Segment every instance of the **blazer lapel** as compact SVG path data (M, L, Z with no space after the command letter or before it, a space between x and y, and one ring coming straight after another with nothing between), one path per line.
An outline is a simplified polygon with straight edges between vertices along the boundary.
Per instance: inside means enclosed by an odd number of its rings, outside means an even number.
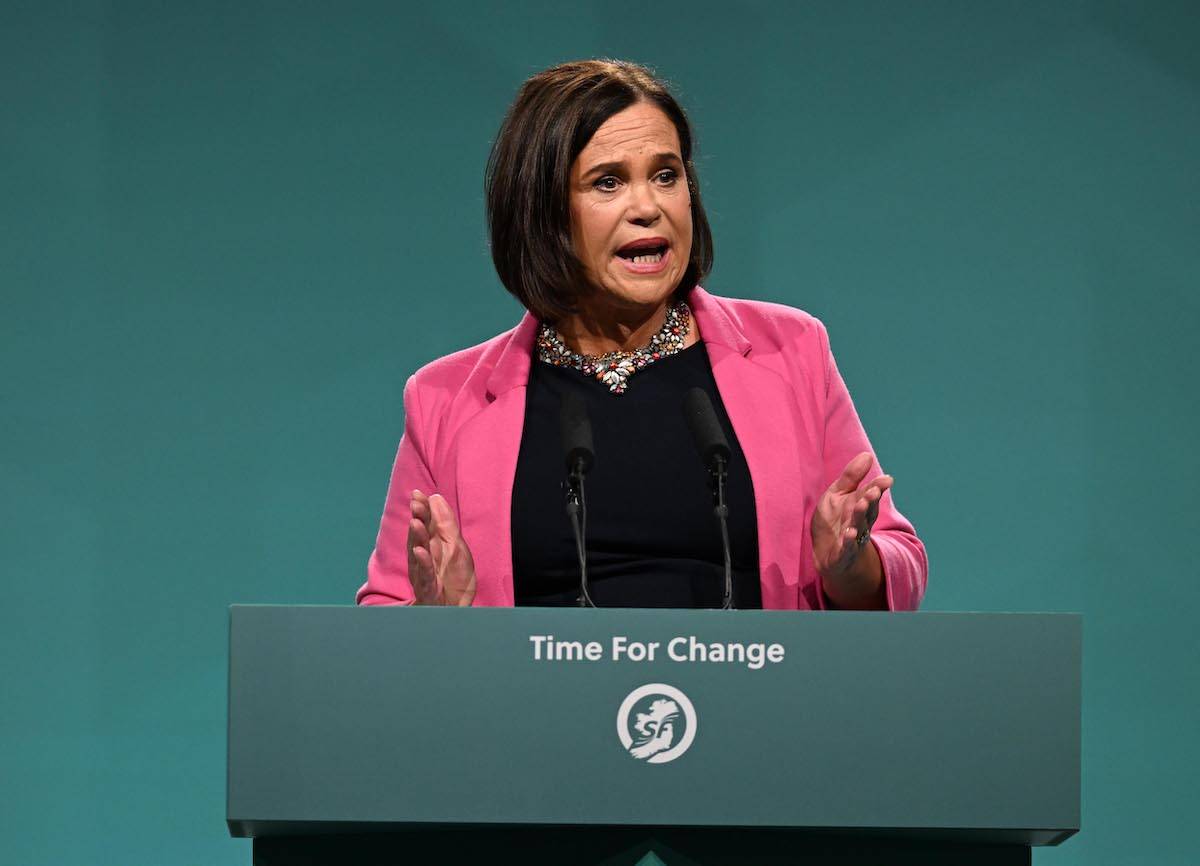
M475 560L478 579L476 605L511 606L515 603L513 584L511 540L511 507L514 479L524 422L527 386L538 320L527 312L497 359L488 376L484 396L485 405L458 429L455 456L456 493L460 523Z
M764 607L796 609L798 603L802 558L809 548L806 515L809 509L799 467L804 434L797 424L796 398L789 384L777 372L754 360L754 347L713 297L698 287L689 296L699 331L707 350L717 387L747 462L754 491L758 537L760 578Z

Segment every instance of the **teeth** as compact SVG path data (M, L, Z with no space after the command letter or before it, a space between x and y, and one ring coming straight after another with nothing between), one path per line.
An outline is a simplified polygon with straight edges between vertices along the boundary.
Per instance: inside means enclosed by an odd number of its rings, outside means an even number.
M655 253L657 254L636 256L631 260L636 264L656 263L661 261L664 256L660 253Z

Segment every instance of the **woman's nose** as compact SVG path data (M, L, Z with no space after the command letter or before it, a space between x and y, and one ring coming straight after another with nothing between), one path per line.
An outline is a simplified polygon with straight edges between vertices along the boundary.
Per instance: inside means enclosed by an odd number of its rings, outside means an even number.
M631 199L629 209L630 220L644 224L653 221L660 215L661 211L656 192L651 185L647 184L634 184L631 188Z

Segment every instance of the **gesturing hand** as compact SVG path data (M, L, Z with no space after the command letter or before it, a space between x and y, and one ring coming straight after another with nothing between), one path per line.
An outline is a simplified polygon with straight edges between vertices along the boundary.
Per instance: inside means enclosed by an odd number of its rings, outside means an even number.
M412 515L408 535L408 571L417 604L471 606L476 592L476 573L472 555L461 533L452 509L440 494L426 495L419 490L412 490L410 506Z
M861 574L864 558L875 560L876 556L864 555L867 535L878 514L879 502L884 492L892 486L894 479L888 475L881 475L859 489L873 462L870 452L861 452L849 462L839 477L822 495L814 511L811 526L811 534L815 564L819 574L835 587L840 585L851 591L863 588L864 580L875 576Z

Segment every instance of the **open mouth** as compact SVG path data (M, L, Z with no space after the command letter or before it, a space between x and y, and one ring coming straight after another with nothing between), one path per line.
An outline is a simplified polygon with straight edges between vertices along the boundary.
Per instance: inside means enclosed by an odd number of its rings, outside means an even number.
M635 264L653 264L661 262L668 248L667 244L653 246L619 250L616 255Z
M664 267L664 261L670 257L670 242L664 237L653 236L641 238L626 244L616 251L616 257L622 259L627 269L635 273L654 273Z

